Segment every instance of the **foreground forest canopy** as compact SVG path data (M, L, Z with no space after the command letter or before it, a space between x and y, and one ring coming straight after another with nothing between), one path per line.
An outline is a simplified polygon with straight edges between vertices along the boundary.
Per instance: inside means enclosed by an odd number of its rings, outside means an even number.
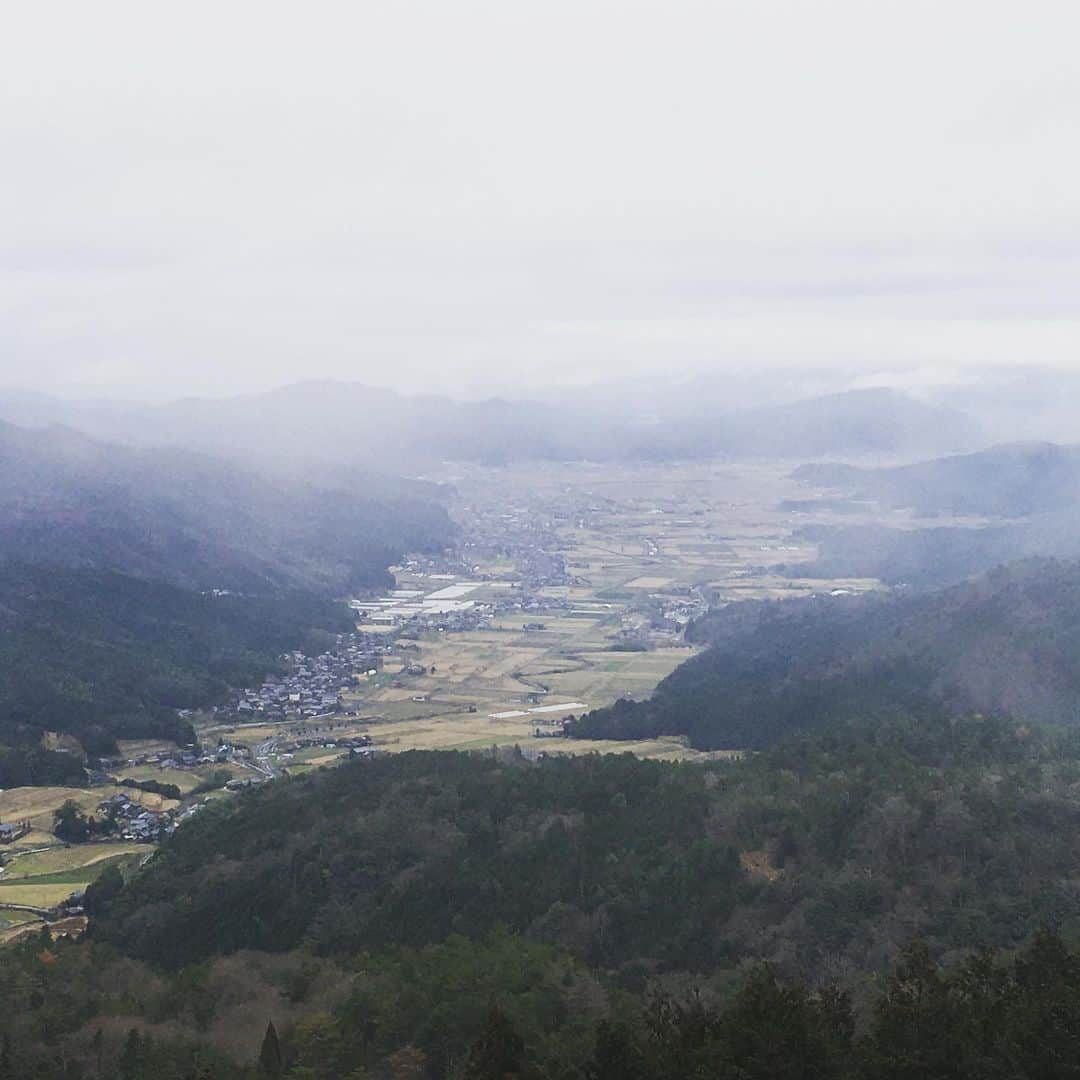
M1080 683L1080 564L1033 560L999 568L979 578L935 593L908 595L902 593L738 603L706 614L689 629L688 637L708 647L665 679L648 701L623 701L585 715L569 726L570 734L586 738L638 739L663 734L687 735L695 748L765 748L790 734L821 729L833 722L903 712L921 716L940 710L1004 713L1034 721L1068 724L1077 722L1075 703Z
M528 762L510 757L411 753L274 783L193 818L129 882L110 870L88 891L91 939L77 944L30 942L5 953L0 986L9 1005L0 1018L15 1076L238 1076L264 1052L263 1074L297 1076L713 1076L738 1066L749 1076L970 1076L1007 1049L1025 1068L1070 1043L1080 978L1077 960L1055 938L1032 938L1045 925L1071 938L1080 927L1074 833L1080 821L1080 738L1003 721L939 716L844 727L743 760L702 766L641 762L628 755ZM1045 1023L1051 1040L1032 1046L1032 1031ZM964 1047L960 1065L944 1049Z

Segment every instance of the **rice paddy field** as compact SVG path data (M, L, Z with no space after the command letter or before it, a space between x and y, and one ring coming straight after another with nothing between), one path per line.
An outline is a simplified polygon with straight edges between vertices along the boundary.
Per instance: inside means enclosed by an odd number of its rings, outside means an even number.
M30 911L12 909L11 905L42 909L54 908L76 893L84 891L107 867L116 866L123 871L133 868L148 856L151 850L148 846L113 842L103 842L64 846L48 833L49 845L37 846L36 834L32 833L4 850L5 864L0 872L0 945L46 924L41 916ZM65 920L67 927L49 924L52 933L70 932L78 928L70 920Z
M0 945L44 925L42 918L32 912L12 910L9 905L48 909L86 889L108 866L117 866L123 870L136 866L153 851L149 846L110 840L74 845L63 844L52 832L54 812L67 801L72 801L86 814L93 813L100 802L121 790L133 800L151 808L171 808L179 804L154 794L109 785L91 788L37 787L14 788L0 792L0 821L29 821L32 829L16 841L0 848ZM78 919L49 924L52 934L76 932Z

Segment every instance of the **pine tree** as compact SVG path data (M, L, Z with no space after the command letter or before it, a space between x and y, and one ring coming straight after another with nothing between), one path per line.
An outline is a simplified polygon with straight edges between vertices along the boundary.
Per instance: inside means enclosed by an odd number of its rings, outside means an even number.
M16 1076L13 1055L12 1039L9 1033L5 1033L0 1048L0 1080L16 1080Z
M522 1075L522 1059L524 1052L524 1042L500 1008L492 1004L482 1031L470 1050L464 1073L465 1080L504 1080Z
M283 1063L279 1040L274 1023L269 1021L259 1054L259 1068L261 1076L270 1077L280 1077L283 1073Z
M635 1044L631 1031L624 1025L605 1020L599 1024L596 1034L596 1043L593 1055L586 1071L589 1080L636 1080L645 1076L645 1065L639 1049Z
M143 1051L142 1041L137 1030L133 1027L128 1033L119 1063L119 1075L122 1080L141 1080Z
M102 1027L98 1027L95 1032L91 1044L94 1053L96 1070L99 1075L103 1074L103 1061L104 1035Z

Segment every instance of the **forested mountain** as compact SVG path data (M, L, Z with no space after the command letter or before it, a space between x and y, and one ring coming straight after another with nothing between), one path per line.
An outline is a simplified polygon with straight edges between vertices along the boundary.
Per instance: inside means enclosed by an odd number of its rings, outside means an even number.
M1064 510L1035 515L1022 521L976 527L958 526L900 529L877 525L813 525L795 529L795 537L816 543L818 551L814 559L782 568L793 577L827 578L857 577L876 578L888 584L930 588L953 584L1008 562L1034 557L1080 559L1080 504Z
M414 468L447 459L498 463L517 460L657 460L719 456L801 458L818 455L879 453L929 455L970 448L981 441L976 424L961 412L920 402L896 391L882 389L844 392L775 405L736 408L737 394L725 395L723 382L706 384L698 395L648 396L637 411L618 398L606 403L603 393L577 397L569 390L560 401L500 400L460 401L428 394L406 396L352 382L304 382L266 393L219 400L189 399L159 406L59 402L47 398L0 400L0 416L41 424L61 422L98 436L144 446L193 447L251 463L348 462L395 472L405 463Z
M303 588L337 593L390 583L386 568L406 550L437 550L451 537L454 527L430 489L401 481L329 470L322 474L259 475L211 457L175 450L137 449L102 443L68 429L29 430L8 425L0 428L0 558L119 572L194 588L224 588L257 593L279 588Z
M42 755L37 749L44 730L73 734L90 755L115 752L115 738L170 738L181 743L193 740L190 725L175 712L220 701L229 687L254 684L278 664L281 653L305 644L310 633L337 634L353 628L346 608L325 598L291 591L256 597L204 594L113 573L11 563L0 566L0 667L6 674L0 686L0 787L84 779L80 763L69 755Z
M930 715L851 725L735 763L678 767L623 755L551 759L537 766L450 753L409 753L264 787L232 807L206 811L169 841L143 874L96 911L94 936L151 963L173 968L241 948L279 951L304 945L320 955L353 955L391 943L422 948L455 933L479 939L499 926L567 949L593 967L624 971L632 981L648 970L732 970L747 958L768 959L785 975L821 974L837 963L851 971L873 971L917 931L942 950L974 943L1009 945L1046 918L1080 920L1080 901L1053 883L1079 866L1069 831L1080 823L1073 785L1080 756L1080 736L1050 734L1010 721ZM951 911L948 896L989 885L988 873L997 873L994 902ZM1013 810L986 816L983 802L1006 797ZM858 867L872 884L863 889L851 875ZM953 862L959 846L966 846L967 860ZM1015 854L1002 850L1009 834Z
M1017 959L963 956L984 946L1013 950L1049 921L1071 934L1080 924L1076 891L1080 740L1009 721L930 716L861 723L738 761L703 766L642 762L626 756L551 759L538 763L439 753L400 755L270 784L192 818L128 883L111 870L89 891L90 943L29 943L7 952L0 976L8 1068L50 1080L78 1063L89 1076L366 1076L604 1078L761 1077L981 1077L988 1061L1012 1054L1015 1076L1066 1076L1037 1070L1042 1049L1069 1050L1080 1011L1079 961L1045 934ZM909 1024L931 1025L916 1038Z
M660 734L685 734L699 748L761 748L795 732L820 729L835 721L905 711L920 714L941 708L1005 713L1030 720L1069 724L1080 723L1080 564L1035 560L1000 568L976 580L934 593L918 595L868 595L735 604L710 613L693 625L689 636L709 648L674 671L645 702L624 701L581 717L569 730L578 737L631 739Z
M349 593L393 584L388 568L407 551L439 551L452 539L454 527L434 487L340 468L261 475L214 458L179 450L141 449L102 443L69 429L30 430L0 425L0 705L0 786L83 780L79 759L41 749L43 731L72 733L91 755L111 752L117 738L162 737L188 741L192 731L175 711L219 702L229 686L256 684L285 651L302 646L312 632L337 634L353 626L340 599Z

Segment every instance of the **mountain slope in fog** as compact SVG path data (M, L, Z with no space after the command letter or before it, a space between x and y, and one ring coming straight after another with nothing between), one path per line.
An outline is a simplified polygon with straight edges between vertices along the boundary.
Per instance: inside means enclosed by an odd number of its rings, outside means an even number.
M624 702L583 716L572 728L577 737L626 739L685 733L699 749L768 747L789 734L824 728L836 722L904 711L915 715L941 709L1001 712L1032 721L1074 724L1080 720L1080 564L1037 560L1000 568L977 580L934 593L912 596L888 595L740 603L712 612L692 626L691 637L709 648L668 675L648 702Z
M6 673L0 692L0 787L84 779L78 760L40 751L43 730L73 734L89 753L110 753L117 738L191 738L190 727L176 712L219 702L230 686L257 684L285 651L305 644L310 633L347 633L353 625L346 608L329 597L392 583L388 567L408 550L439 550L453 537L453 524L428 487L340 470L262 476L209 457L181 451L114 446L62 427L33 431L2 424L0 433L0 667Z
M922 587L953 583L1008 561L1035 556L1080 558L1080 448L1041 443L1012 445L895 468L869 469L847 465L819 464L802 466L793 475L809 484L833 489L843 497L874 501L884 508L912 508L924 515L974 515L991 519L990 524L897 530L879 525L814 525L799 529L796 535L819 545L816 560L786 568L791 575L876 577L889 583L905 583Z
M671 430L656 435L657 450L641 449L645 456L665 451L672 456L720 455L733 457L786 458L844 454L856 455L873 454L917 455L969 448L980 441L974 421L956 410L927 404L888 388L849 391L771 407L765 407L718 416L699 405L700 414L676 416Z
M454 532L447 513L421 489L397 482L337 473L311 477L263 476L206 456L172 450L136 449L103 443L68 429L27 430L4 424L0 429L0 558L119 572L194 588L226 588L257 593L286 587L335 592L389 584L388 566L407 550L434 550L444 545Z
M1017 517L1062 509L1080 500L1080 448L1049 443L1025 443L995 447L979 452L889 468L863 468L840 464L804 465L793 472L794 478L818 486L836 488L856 498L873 500L887 507L910 507L924 514L975 515Z

